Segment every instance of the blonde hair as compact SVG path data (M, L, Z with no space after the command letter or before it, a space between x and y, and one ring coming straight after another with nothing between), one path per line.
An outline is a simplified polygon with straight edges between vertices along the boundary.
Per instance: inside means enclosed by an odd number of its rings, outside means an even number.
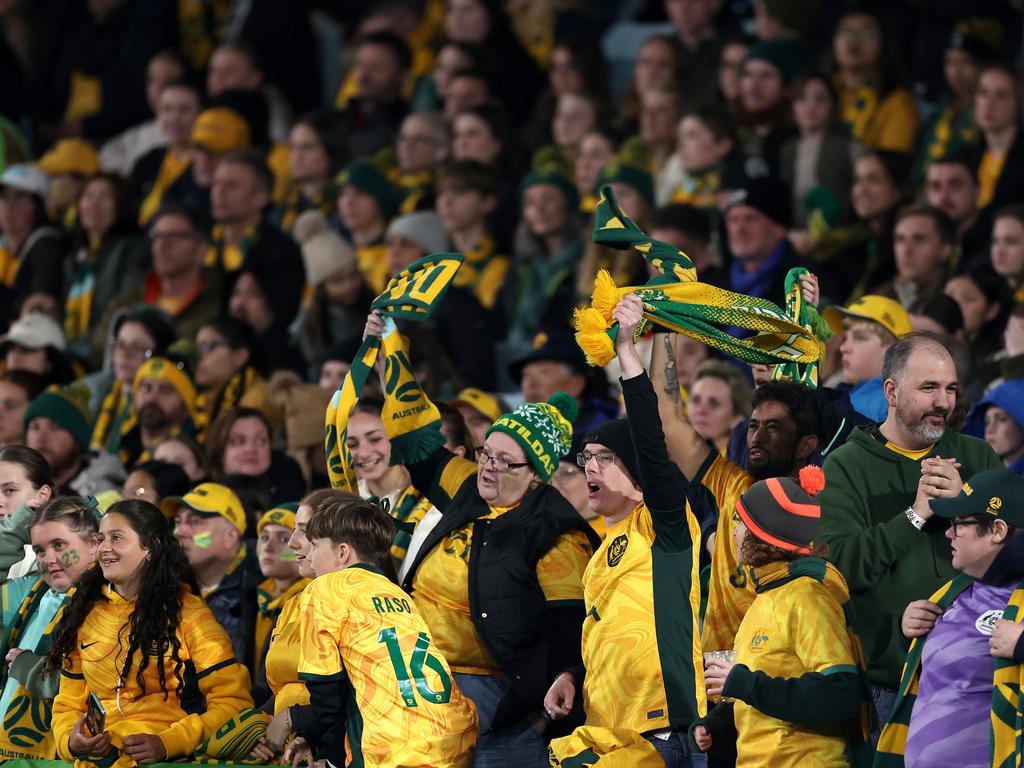
M735 366L723 360L712 359L706 361L699 366L693 376L691 387L703 378L717 378L728 385L734 414L748 417L752 410L753 388L742 372Z

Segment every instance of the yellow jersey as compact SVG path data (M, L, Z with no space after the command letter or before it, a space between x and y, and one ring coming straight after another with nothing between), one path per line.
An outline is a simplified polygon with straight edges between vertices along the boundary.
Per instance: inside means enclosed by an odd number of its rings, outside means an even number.
M136 681L139 652L126 679L120 679L127 655L128 624L136 601L123 599L108 584L78 631L76 646L62 669L59 692L53 703L52 726L59 760L75 762L68 744L73 725L86 711L89 693L97 695L106 713L105 727L115 748L122 749L124 736L135 734L155 734L165 746L168 761L188 756L230 719L253 707L248 670L236 661L230 640L202 599L183 589L181 619L177 634L185 684L182 698L177 697L173 662L168 651L164 658L164 671L168 694L166 700L159 684L157 665L153 659L144 672L145 694Z
M278 621L284 605L294 597L300 594L311 579L305 578L300 578L283 593L275 596L272 592L276 585L274 579L268 579L261 583L257 590L257 613L255 621L254 663L253 668L258 670L265 663L264 652L273 628Z
M469 565L473 534L473 523L452 532L424 558L414 576L414 588L417 604L432 633L434 642L456 672L470 674L501 674L501 667L488 651L476 630L471 614L469 600ZM590 544L583 531L575 530L561 535L552 548L537 563L536 571L539 584L547 601L583 601L583 575L590 557ZM475 482L476 463L456 457L447 463L440 480L441 489L452 498L464 482ZM495 519L515 507L490 507L490 512L479 520Z
M346 726L354 766L430 766L448 768L469 766L478 728L475 708L452 681L450 668L442 655L432 648L430 634L411 597L374 567L360 563L315 579L300 596L300 633L298 668L299 678L308 683L334 683L345 688L349 705Z
M845 582L837 570L828 564L824 583L811 578L796 578L778 587L758 594L742 621L735 639L738 663L753 671L761 671L770 677L797 678L807 673L824 673L858 668L840 599L844 594L848 600ZM763 714L741 700L734 703L734 717L737 733L737 768L800 768L811 765L822 768L844 768L849 765L846 755L847 735L842 724L812 726L780 720ZM750 571L751 580L765 581L785 571L786 563L771 563Z
M753 585L748 578L745 570L738 565L734 532L736 525L736 505L739 499L755 481L745 470L713 451L694 479L692 488L699 484L711 495L718 511L718 520L712 558L707 607L702 632L702 646L707 651L732 649L736 632L746 612L756 597Z
M586 672L583 689L587 726L626 729L641 733L688 725L707 712L698 623L700 592L696 543L700 541L700 527L687 503L683 519L668 520L663 514L656 519L644 503L639 503L629 516L608 528L604 541L591 559L583 578L587 612L582 631L582 654Z
M265 669L267 683L274 695L274 715L293 705L309 704L309 696L304 684L298 679L298 655L300 640L299 607L301 591L285 601L276 622L271 631L270 642L265 659ZM304 580L307 585L310 580Z

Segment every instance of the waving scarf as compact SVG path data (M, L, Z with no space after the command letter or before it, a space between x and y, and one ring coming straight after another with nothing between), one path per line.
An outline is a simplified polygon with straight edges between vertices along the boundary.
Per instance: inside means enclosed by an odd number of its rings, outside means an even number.
M1024 721L1024 703L1021 698L1021 689L1024 684L1024 666L1010 659L997 658L994 665L991 722L992 768L1017 768L1024 759L1024 742L1022 738L1022 725ZM925 635L914 639L910 645L890 719L880 737L874 768L902 768L912 712L917 697ZM973 578L960 573L928 599L944 610L972 583ZM1019 582L1002 614L1004 619L1016 623L1024 622L1024 582Z
M786 300L785 305L785 312L792 321L807 329L823 344L833 336L833 332L814 307L804 301L799 278L805 274L810 274L809 270L802 268L795 268L788 271L785 281ZM800 382L811 388L817 388L819 379L819 361L805 365L789 362L777 365L772 374L772 380L786 380Z
M390 421L411 424L410 428L401 431L411 436L404 442L415 442L421 438L433 443L433 438L425 437L415 424L440 419L439 413L423 396L415 382L404 341L394 328L393 319L427 320L443 297L463 261L460 253L445 253L427 256L415 262L392 278L383 293L372 302L371 308L378 310L391 322L383 340L367 338L353 359L350 371L330 402L326 412L325 445L328 472L332 486L357 493L356 478L351 456L346 445L347 423L375 363L379 348L383 344L386 362L385 377L386 402L383 417L386 427ZM403 438L392 441L393 457L403 448Z
M618 324L612 321L612 311L621 298L630 293L638 294L644 303L644 321L637 330L638 335L644 333L651 321L746 362L768 364L791 362L810 363L817 361L822 353L821 345L808 330L795 322L773 303L764 299L742 295L698 282L695 266L686 254L669 244L650 238L621 210L610 187L604 186L595 216L594 243L619 249L636 248L660 273L645 285L618 288L608 273L602 270L598 273L590 307L576 311L576 339L592 366L606 365L614 356L614 341L618 332ZM743 339L732 336L720 328L730 326L758 331L756 335Z

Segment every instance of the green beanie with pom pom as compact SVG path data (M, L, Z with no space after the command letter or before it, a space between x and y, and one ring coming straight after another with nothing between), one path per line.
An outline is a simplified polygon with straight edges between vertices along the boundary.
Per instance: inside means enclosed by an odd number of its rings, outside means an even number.
M502 432L512 437L522 446L527 457L539 476L545 481L549 480L558 465L560 458L570 451L573 432L572 425L578 414L578 406L574 398L565 392L559 390L545 403L524 403L509 413L502 415L487 431L488 435L494 432Z

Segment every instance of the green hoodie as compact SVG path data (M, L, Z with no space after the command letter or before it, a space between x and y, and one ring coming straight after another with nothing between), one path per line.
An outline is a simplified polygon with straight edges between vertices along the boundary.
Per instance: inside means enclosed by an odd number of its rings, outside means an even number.
M847 579L856 616L856 629L864 646L870 684L896 689L907 650L901 633L901 618L908 603L926 598L954 576L949 543L945 536L948 521L932 518L919 532L903 513L915 500L920 477L920 463L887 449L877 426L855 429L846 443L829 455L825 462L826 487L821 495L821 536L829 548L829 557ZM948 430L926 457L956 458L960 463L960 477L965 480L983 470L1003 468L997 456L984 441Z

